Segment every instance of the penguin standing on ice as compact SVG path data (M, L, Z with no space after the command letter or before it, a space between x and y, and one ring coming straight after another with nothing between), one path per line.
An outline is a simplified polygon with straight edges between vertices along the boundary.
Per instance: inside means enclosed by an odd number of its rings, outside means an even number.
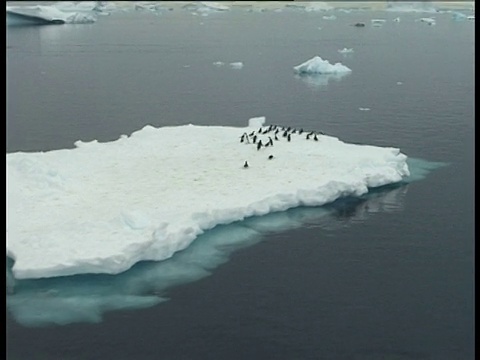
M247 161L246 160L243 166L244 168L248 168L249 166Z
M274 156L273 155L269 155L268 158L270 160L274 158Z
M259 140L257 146L257 150L261 150L260 149L263 145L261 140Z

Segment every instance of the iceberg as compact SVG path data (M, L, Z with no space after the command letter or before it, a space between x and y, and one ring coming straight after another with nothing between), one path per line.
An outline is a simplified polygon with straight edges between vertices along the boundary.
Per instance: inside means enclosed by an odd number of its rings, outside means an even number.
M253 119L248 127L199 126L191 125L157 128L147 126L129 136L121 136L118 140L106 143L76 141L76 148L34 153L16 152L7 154L7 255L15 261L11 272L16 279L56 277L78 274L120 274L142 260L158 261L170 258L177 252L187 248L198 236L216 226L301 206L319 206L348 195L359 196L376 187L398 182L408 175L407 157L397 149L345 143L318 130L312 132L309 139L298 131L287 137L280 136L274 141L274 125L266 126L264 117ZM251 165L246 169L242 166L246 160Z
M95 22L96 20L94 15L83 12L65 12L54 6L34 5L36 6L7 6L6 10L7 16L7 25L39 24L86 24Z
M420 22L424 22L428 24L429 25L435 25L436 23L434 18L420 18L419 20Z
M233 62L229 64L231 68L236 69L242 69L244 65L242 62Z
M340 63L336 63L332 65L329 61L323 60L320 56L316 56L311 59L299 65L294 67L295 73L300 74L333 74L348 73L352 70Z
M158 262L140 262L127 271L117 275L77 275L73 277L60 277L31 280L27 279L15 280L11 272L13 261L7 258L7 292L6 303L8 312L23 326L36 327L77 323L96 323L101 321L105 312L122 309L136 309L154 306L168 300L168 291L173 287L202 279L208 276L220 265L228 261L231 254L239 249L255 245L270 233L310 226L331 231L348 226L353 226L360 221L365 221L378 213L393 213L403 210L405 201L410 183L425 178L429 172L446 164L429 162L424 160L409 158L407 162L411 175L398 183L371 190L363 196L343 198L322 207L300 207L259 217L254 217L227 225L221 225L201 235L186 249L175 254L170 259ZM259 117L252 121L252 125L263 119Z
M352 53L355 51L351 48L342 48L344 49L339 49L338 52L342 54L347 54Z

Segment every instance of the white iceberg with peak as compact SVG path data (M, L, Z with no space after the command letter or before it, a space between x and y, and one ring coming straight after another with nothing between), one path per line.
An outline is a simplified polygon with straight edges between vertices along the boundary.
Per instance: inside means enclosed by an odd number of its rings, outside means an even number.
M311 59L299 65L294 67L295 73L300 74L333 74L346 73L351 72L351 69L340 63L331 64L328 60L323 60L320 56L316 56Z

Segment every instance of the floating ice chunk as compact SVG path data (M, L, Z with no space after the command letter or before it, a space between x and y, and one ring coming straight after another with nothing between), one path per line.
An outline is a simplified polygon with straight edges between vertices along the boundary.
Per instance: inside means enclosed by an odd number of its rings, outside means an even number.
M299 65L294 67L294 71L299 74L334 74L351 72L351 69L340 63L331 64L327 60L323 60L320 56L316 56L311 59Z
M81 24L92 23L96 21L96 18L93 14L77 12L65 12L53 6L34 5L36 6L7 6L7 24L20 24L23 22L27 23L28 22L61 24Z
M242 62L233 62L229 64L231 68L236 69L242 69L244 65Z
M435 19L433 18L420 18L419 20L420 22L424 22L428 24L429 25L435 25L436 23Z
M208 8L213 9L219 11L224 11L229 10L229 7L223 4L216 2L201 2L202 5Z
M372 26L381 26L387 21L384 19L373 19L371 20Z
M468 20L467 19L467 15L464 14L460 12L453 12L452 15L452 19L458 21Z
M195 11L202 13L203 16L207 16L209 11L210 12L216 12L229 10L229 7L225 5L221 4L217 2L191 2L184 5L183 8L188 10Z
M467 16L467 20L474 21L475 19L475 15L469 15L471 16Z
M359 107L359 110L362 111L369 111L372 109L368 108Z
M225 63L220 61L217 61L212 64L216 66L221 66L225 65Z
M400 17L398 17L393 20L395 22L400 22Z
M320 2L314 1L316 2L311 2L306 5L305 7L305 11L310 12L321 11L325 11L333 9L333 7L328 4L329 3L318 1Z
M329 16L323 16L323 19L326 20L335 20L337 17L335 15L331 15Z
M251 127L258 128L264 126L266 119L266 117L262 116L263 117L258 117L250 118L248 122L248 126Z
M355 51L351 48L342 48L344 49L339 49L338 52L342 54L347 54L352 53Z
M404 83L399 81L395 84L400 85L402 85Z
M420 12L427 13L436 13L438 10L426 1L416 2L398 2L388 1L386 11L397 12L409 12L422 13Z

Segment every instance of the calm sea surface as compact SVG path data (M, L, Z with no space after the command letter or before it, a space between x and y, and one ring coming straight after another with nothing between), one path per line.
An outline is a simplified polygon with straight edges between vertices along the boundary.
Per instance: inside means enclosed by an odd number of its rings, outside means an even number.
M167 11L159 15L149 12L121 12L99 18L95 24L81 25L7 27L7 153L46 151L74 147L75 140L110 142L150 124L157 127L183 124L245 126L250 117L266 116L268 123L322 130L348 142L397 147L411 158L449 164L432 171L423 180L381 191L368 199L336 203L323 217L299 208L283 215L303 219L303 225L287 227L230 251L226 259L211 267L208 275L161 292L166 301L143 309L106 311L94 322L76 321L63 325L27 326L9 306L9 299L22 294L21 280L17 293L7 296L7 358L12 359L437 359L455 360L474 359L474 22L456 22L447 14L435 14L436 26L417 21L426 14L375 12L334 12L337 20L323 20L324 13L309 13L292 9L281 12L248 12L242 9L196 17L186 10ZM352 68L352 72L340 79L296 78L291 68L317 55ZM27 281L22 288L32 298L46 295L31 289L46 283ZM386 18L383 27L372 27L370 19ZM355 52L343 56L337 50L351 47ZM242 61L243 69L233 69L227 64ZM364 29L349 25L358 21L368 24ZM62 280L75 287L76 276ZM112 277L120 288L123 277ZM233 228L224 227L224 234L233 233ZM221 60L225 66L212 65Z

